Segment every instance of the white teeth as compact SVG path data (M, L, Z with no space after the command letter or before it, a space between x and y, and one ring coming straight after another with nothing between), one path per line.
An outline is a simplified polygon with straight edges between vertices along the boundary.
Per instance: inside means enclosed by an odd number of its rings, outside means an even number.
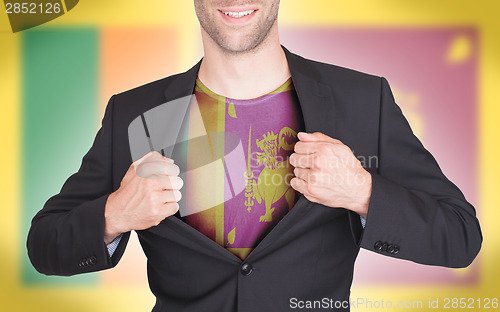
M244 16L246 16L251 14L256 11L254 10L247 10L249 11L237 12L223 12L225 15L230 16L234 18L240 18Z

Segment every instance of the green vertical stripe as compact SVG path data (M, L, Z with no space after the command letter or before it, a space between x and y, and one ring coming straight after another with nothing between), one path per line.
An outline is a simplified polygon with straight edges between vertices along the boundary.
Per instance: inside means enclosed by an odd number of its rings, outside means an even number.
M21 194L23 239L26 239L31 219L41 209L48 198L59 192L65 180L79 168L82 157L91 145L98 126L97 114L98 84L98 34L95 29L81 28L40 28L22 33L22 100L23 110L22 129L23 133L22 156L22 189ZM68 278L58 277L48 277L37 273L31 265L23 247L22 275L24 283L45 285L92 284L97 282L97 274L90 274Z

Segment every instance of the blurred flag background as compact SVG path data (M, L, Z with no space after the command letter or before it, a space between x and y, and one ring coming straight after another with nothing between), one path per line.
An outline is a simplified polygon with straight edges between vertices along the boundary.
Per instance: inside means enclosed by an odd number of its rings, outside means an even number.
M2 311L149 311L155 303L147 284L145 258L134 234L119 265L114 270L71 277L50 277L39 274L30 265L25 247L26 237L31 219L49 197L57 193L67 177L78 169L82 157L91 145L101 120L106 103L113 94L189 69L202 55L199 28L192 1L85 0L62 16L41 26L13 34L5 10L0 13L0 91L2 142L0 157L1 182L0 255L0 305ZM406 310L431 311L429 301L440 300L439 309L449 299L449 310L454 310L452 298L465 298L478 311L491 299L499 297L500 232L497 225L500 218L499 177L500 112L498 90L500 86L500 23L496 15L500 8L498 1L374 1L282 0L279 19L282 43L292 51L306 57L386 77L391 85L397 102L402 108L414 131L436 158L445 174L462 189L467 199L476 206L485 241L479 256L469 268L456 270L419 265L411 262L392 259L362 250L357 262L351 298L364 301L352 311L382 311L376 304L382 301L402 302ZM490 310L496 310L490 301Z

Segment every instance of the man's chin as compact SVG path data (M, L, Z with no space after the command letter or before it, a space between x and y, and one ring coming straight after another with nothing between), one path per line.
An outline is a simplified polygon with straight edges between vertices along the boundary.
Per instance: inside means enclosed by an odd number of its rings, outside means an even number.
M264 42L256 42L256 40L240 40L232 38L230 38L226 41L218 43L218 46L225 52L229 54L245 54L250 53L257 50L262 44ZM226 44L230 42L232 44Z

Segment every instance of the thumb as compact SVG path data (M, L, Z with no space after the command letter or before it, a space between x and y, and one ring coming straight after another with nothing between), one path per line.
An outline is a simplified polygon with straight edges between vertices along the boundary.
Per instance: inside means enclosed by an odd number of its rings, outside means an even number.
M142 164L142 163L151 162L164 161L172 163L174 162L173 159L167 158L161 155L159 152L155 151L151 151L139 159L133 162L134 166L138 166Z
M300 132L297 134L300 141L320 141L324 142L341 143L340 141L324 134L320 132L308 133L304 132Z

